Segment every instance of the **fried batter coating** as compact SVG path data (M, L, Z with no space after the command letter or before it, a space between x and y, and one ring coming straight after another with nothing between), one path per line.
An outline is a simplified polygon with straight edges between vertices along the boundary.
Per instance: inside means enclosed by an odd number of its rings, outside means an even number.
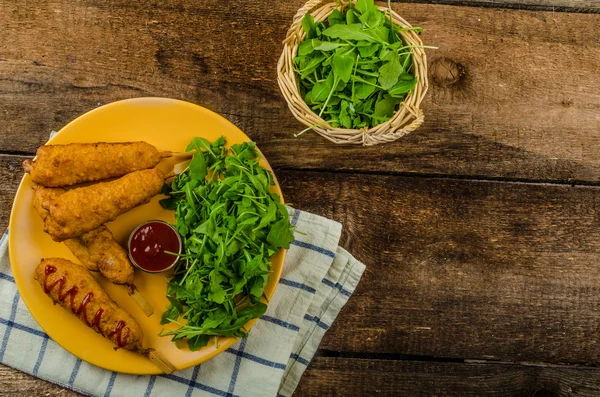
M44 230L56 241L62 241L80 236L99 227L105 223L113 220L120 215L141 204L147 203L154 196L159 193L163 185L164 174L158 169L150 169L131 173L113 181L103 182L88 186L73 189L65 192L52 200L42 201L41 208L49 212L44 221Z
M48 258L42 260L35 270L34 277L54 303L60 305L74 314L84 323L114 343L117 347L135 351L144 352L142 344L143 334L139 325L131 315L117 305L101 287L92 275L83 267L61 258Z
M34 193L33 202L33 206L44 221L48 217L49 213L43 206L48 207L50 201L54 200L67 190L60 188L48 188L37 185L33 186ZM65 240L64 243L70 250L87 269L91 271L98 271L97 263L92 261L88 249L78 237L73 239Z
M95 272L99 271L98 263L91 260L90 253L88 248L82 241L78 236L77 238L65 240L64 242L67 247L80 262L82 265L90 271L94 271Z
M63 145L44 145L39 148L35 160L27 160L23 162L25 172L29 173L34 183L48 187L70 186L76 184L86 182L92 182L125 175L131 172L155 167L163 156L169 156L168 152L161 153L153 146L146 142L126 142L124 143L75 143Z
M47 188L37 185L33 186L34 193L33 202L32 201L33 206L39 214L41 218L45 221L49 214L48 209L45 209L49 207L51 201L55 200L67 190L60 188Z
M103 225L98 228L72 239L65 240L64 243L81 263L85 267L91 271L100 271L102 275L115 284L133 285L134 270L133 266L129 260L126 250L115 240L113 235L106 226ZM57 198L66 191L60 188L46 188L36 185L33 187L34 191L33 205L44 221L49 213L41 205L49 206L49 202Z
M127 252L116 240L108 228L103 225L96 229L84 234L78 238L87 249L90 263L95 264L102 275L115 284L123 284L132 286L134 281L134 268L129 260Z

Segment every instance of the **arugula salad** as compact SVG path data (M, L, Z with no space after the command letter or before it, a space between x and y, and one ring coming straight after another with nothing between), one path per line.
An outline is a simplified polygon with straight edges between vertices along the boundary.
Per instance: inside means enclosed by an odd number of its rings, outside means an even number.
M208 344L211 337L243 337L247 335L244 325L250 320L262 316L268 307L261 302L271 269L270 258L281 248L288 248L293 236L288 211L278 195L269 191L274 182L271 173L259 165L260 156L253 142L232 145L228 150L225 146L225 141L222 137L211 143L204 138L194 138L185 151L196 150L187 169L177 176L165 192L170 196L160 202L164 208L175 210L176 227L183 239L184 251L168 284L167 297L170 303L161 320L161 324L174 323L180 326L176 330L162 331L161 335L172 335L172 341L187 340L190 350L196 350Z
M350 2L346 11L340 12L336 7L326 21L315 23L314 19L308 12L301 22L307 38L298 46L298 54L294 60L295 70L299 79L300 94L311 109L333 127L346 128L372 127L390 119L408 93L415 88L417 81L413 68L412 58L414 46L404 44L398 32L410 30L421 32L422 28L402 28L391 21L391 8L388 17L375 5L373 0L358 0L355 4Z

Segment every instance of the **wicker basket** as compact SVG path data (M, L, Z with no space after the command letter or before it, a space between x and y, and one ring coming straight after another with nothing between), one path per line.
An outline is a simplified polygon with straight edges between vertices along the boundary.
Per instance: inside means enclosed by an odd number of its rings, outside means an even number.
M361 144L367 146L390 142L394 141L414 130L422 124L424 117L420 105L428 89L426 54L423 48L415 48L413 56L413 66L417 80L417 84L414 90L410 92L390 120L370 128L354 129L334 128L311 110L300 95L294 69L294 58L297 53L299 44L303 41L305 34L301 25L301 20L307 12L311 12L316 22L323 22L336 7L335 2L328 3L313 11L318 6L322 4L324 0L309 0L295 15L291 26L283 43L284 49L277 66L278 78L278 83L291 111L297 119L308 127L316 126L312 129L322 136L335 143L346 144ZM413 31L402 31L400 34L404 42L411 45L422 46L423 44L418 34ZM395 24L404 27L412 27L396 13L392 11L392 19ZM347 8L349 0L340 0L339 4L342 12ZM378 7L383 11L388 11L383 7Z

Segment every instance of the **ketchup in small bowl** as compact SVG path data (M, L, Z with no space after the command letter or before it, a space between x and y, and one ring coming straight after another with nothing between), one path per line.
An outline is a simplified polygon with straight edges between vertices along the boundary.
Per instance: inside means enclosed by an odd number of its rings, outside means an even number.
M181 252L182 244L181 237L175 228L166 222L158 220L151 220L143 223L137 226L130 235L128 243L128 251L130 259L135 266L146 272L153 273L159 273L171 269L177 262L179 257L167 252L179 254Z

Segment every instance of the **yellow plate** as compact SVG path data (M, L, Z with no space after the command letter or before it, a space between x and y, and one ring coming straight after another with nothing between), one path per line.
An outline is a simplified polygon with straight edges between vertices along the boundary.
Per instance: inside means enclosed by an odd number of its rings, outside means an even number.
M55 242L43 231L43 222L32 207L32 181L26 173L20 185L15 198L9 225L9 253L15 280L24 302L32 315L48 335L61 346L76 356L94 365L114 371L135 374L156 374L161 372L148 359L136 353L120 349L114 352L112 343L85 325L71 313L59 306L55 306L33 278L34 269L43 257L62 257L78 262L64 244ZM223 135L229 145L250 140L241 130L224 118L202 107L186 102L162 98L139 98L112 103L84 114L64 127L49 143L58 144L81 142L147 141L162 151L183 152L193 137L200 136L212 141ZM211 358L225 350L235 342L236 338L220 338L217 345L211 341L209 345L195 352L177 348L169 337L159 337L161 315L168 303L166 296L166 280L164 274L149 274L137 271L134 282L156 311L151 317L147 318L128 295L125 287L114 285L101 277L97 277L100 283L114 300L123 308L133 315L144 331L144 346L154 348L165 356L179 370L194 366ZM159 204L161 196L157 196L148 204L135 208L107 225L118 241L124 244L131 230L142 221L156 219L174 222L174 212L163 209ZM285 251L281 250L272 259L272 275L264 291L270 299L278 283L283 266ZM158 167L167 172L171 170L177 159L164 159ZM279 183L271 190L281 196ZM261 165L271 170L264 157ZM255 320L247 324L246 329L254 324Z

